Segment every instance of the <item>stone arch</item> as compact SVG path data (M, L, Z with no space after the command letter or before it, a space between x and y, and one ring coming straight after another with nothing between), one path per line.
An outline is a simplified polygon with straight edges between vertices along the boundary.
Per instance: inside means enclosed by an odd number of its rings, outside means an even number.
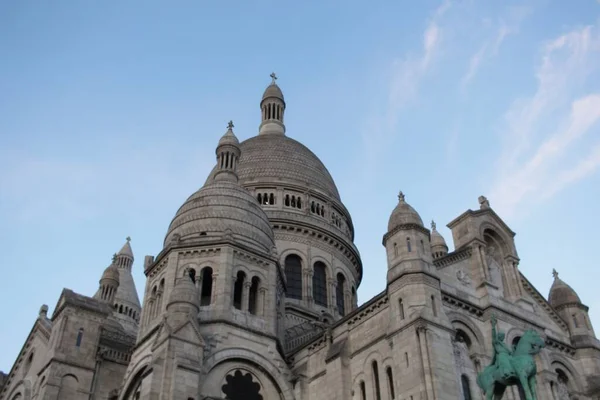
M468 335L471 340L471 352L481 354L485 353L485 348L487 347L485 341L485 337L479 328L470 319L466 317L461 314L454 311L448 311L447 315L454 329L460 329L464 331Z
M237 277L238 272L242 271L243 272L245 273L246 277L250 277L254 274L246 265L240 264L238 264L234 266L232 272L232 277Z
M284 250L279 254L280 258L280 265L284 266L285 264L285 259L290 255L294 254L300 257L300 258L302 262L302 266L303 268L307 266L308 264L308 260L307 256L304 251L301 250L296 248L290 248Z
M559 354L552 352L554 353L550 353L549 361L551 370L553 373L557 369L561 369L567 376L572 385L574 390L579 392L583 389L583 384L577 371L569 360L561 354Z
M487 243L486 237L493 238L495 242L497 242L502 253L503 258L508 255L515 255L513 251L512 244L512 239L509 237L500 229L495 225L489 222L485 222L480 225L479 230L479 236L481 240Z
M273 386L277 390L281 400L294 400L293 390L288 381L283 375L280 369L269 360L260 354L254 352L244 348L229 348L216 352L204 361L204 368L207 372L205 377L209 377L219 366L223 366L223 370L230 370L235 369L234 365L238 366L237 368L245 368L251 370L255 376L263 375ZM214 381L209 382L209 379L205 379L201 385L201 392L206 393L205 388L212 383L214 391ZM231 367L227 364L232 363Z
M365 391L366 393L367 378L362 370L354 377L352 387L354 394L353 398L357 399L362 400L361 385L361 383L365 385Z
M120 400L126 399L126 396L131 388L132 384L141 376L151 372L152 370L151 366L152 358L152 354L148 354L136 362L133 368L131 368L129 374L125 377L125 381L122 392L119 398Z
M60 382L59 398L70 398L78 393L79 387L79 379L75 375L67 373L67 374L63 375Z
M506 336L505 338L505 342L508 346L512 347L514 342L519 338L522 337L525 332L524 330L518 327L512 327L512 328L507 331L508 332L505 331Z
M28 379L22 379L16 383L13 389L7 398L11 400L15 398L20 399L30 399L32 394L31 387L31 381ZM21 398L16 396L21 395Z
M311 258L311 261L310 266L311 270L316 262L322 262L326 267L327 279L329 279L334 276L333 271L333 269L331 265L331 262L326 260L323 256L317 255L316 255Z

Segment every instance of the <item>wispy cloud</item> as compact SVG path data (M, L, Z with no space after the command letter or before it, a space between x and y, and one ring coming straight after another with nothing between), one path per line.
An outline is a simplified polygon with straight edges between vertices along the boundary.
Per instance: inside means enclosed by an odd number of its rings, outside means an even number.
M543 47L540 62L536 74L538 85L535 94L530 98L515 101L506 114L507 129L502 133L506 140L505 148L498 161L496 176L490 194L495 207L510 216L534 193L537 200L549 198L568 186L588 176L600 166L600 142L582 161L572 161L573 146L597 127L600 120L600 93L584 94L586 78L591 72L600 69L600 37L597 26L588 26L567 33L549 42Z
M476 52L470 57L467 70L461 81L461 90L465 90L468 85L475 76L484 62L496 56L502 44L509 35L517 34L521 23L530 12L528 8L519 7L521 8L510 8L507 17L499 19L497 26L493 35L482 43ZM484 23L490 23L486 19Z
M416 54L408 53L394 60L392 64L387 92L387 101L382 105L383 113L370 118L367 122L365 132L362 136L367 161L363 171L366 175L370 176L381 148L385 147L393 137L399 118L406 107L417 97L420 84L434 63L439 53L440 45L443 40L443 30L440 25L440 21L452 5L451 0L444 0L433 12L423 32L421 51Z

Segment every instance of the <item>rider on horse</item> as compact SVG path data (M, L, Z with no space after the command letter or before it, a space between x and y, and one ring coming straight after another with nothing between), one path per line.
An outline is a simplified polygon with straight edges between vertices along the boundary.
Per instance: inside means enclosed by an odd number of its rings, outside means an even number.
M511 350L504 341L506 335L501 331L496 332L497 320L493 314L491 318L492 326L492 341L494 352L491 364L495 365L500 375L507 379L513 375L512 368L510 361L512 354Z

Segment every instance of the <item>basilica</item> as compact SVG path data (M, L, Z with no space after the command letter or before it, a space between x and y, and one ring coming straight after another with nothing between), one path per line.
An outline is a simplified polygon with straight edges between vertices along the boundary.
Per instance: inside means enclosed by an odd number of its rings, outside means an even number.
M482 195L475 210L468 209L447 224L452 233L453 252L434 224L426 226L406 195L400 193L381 241L387 257L387 277L383 291L358 307L357 294L364 273L351 217L327 168L311 150L286 134L284 95L273 76L260 101L261 121L257 135L240 143L230 122L224 135L215 138L216 164L200 189L190 182L190 196L176 212L165 234L163 248L135 263L129 237L100 276L97 293L80 294L64 288L52 310L42 305L12 369L0 378L0 400L168 400L467 400L484 398L476 376L493 361L492 322L507 349L514 349L530 329L539 333L544 348L536 355L537 400L600 399L600 345L588 317L588 308L575 291L554 272L554 283L545 298L520 271L515 235ZM131 270L142 267L146 278L144 291L138 296ZM507 386L502 400L527 399L519 386Z

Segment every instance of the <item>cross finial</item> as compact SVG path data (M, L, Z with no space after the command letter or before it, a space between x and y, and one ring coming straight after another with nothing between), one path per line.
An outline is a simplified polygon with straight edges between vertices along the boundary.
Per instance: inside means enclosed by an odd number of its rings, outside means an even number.
M405 196L403 192L401 190L398 195L398 198L400 202L404 202L405 200Z
M278 79L275 73L273 71L270 75L270 76L272 79L272 83L274 84L277 79Z
M559 275L557 271L555 270L557 269L553 269L552 274L554 278L554 279L558 279L558 275Z
M231 119L228 123L227 127L229 130L233 130L232 129L234 126L233 122Z
M433 219L431 222L431 228L432 230L436 230L436 224Z
M128 242L132 241L131 240L131 239L128 235L126 238L127 243Z

